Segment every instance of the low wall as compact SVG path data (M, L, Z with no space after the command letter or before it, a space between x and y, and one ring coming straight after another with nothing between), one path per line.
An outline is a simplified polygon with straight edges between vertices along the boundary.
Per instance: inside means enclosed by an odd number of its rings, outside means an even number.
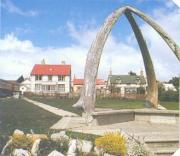
M179 124L179 111L169 110L164 110L146 109L134 109L130 110L115 110L107 111L93 112L92 115L93 118L92 125L105 125L117 123L132 121L137 120L135 121L140 121L153 123L168 124Z
M138 121L147 121L153 123L175 124L177 123L178 125L179 117L179 111L169 110L135 110L135 120Z
M94 112L92 116L93 116L93 120L94 119L92 124L95 125L105 125L117 123L131 121L133 121L135 118L134 112L131 110L112 110L110 111L106 111Z

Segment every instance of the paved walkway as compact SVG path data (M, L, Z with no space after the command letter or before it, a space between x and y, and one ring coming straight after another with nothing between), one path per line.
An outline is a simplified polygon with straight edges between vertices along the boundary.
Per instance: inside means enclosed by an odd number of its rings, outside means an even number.
M64 117L51 127L51 129L61 130L63 129L75 131L85 133L100 135L102 135L106 132L113 131L120 131L125 134L127 134L131 136L139 137L142 139L146 139L148 140L161 138L162 139L177 139L180 131L178 128L178 125L174 124L159 124L147 122L132 121L119 123L107 125L99 126L87 126L85 122L85 119L81 117Z
M23 99L28 102L33 104L39 107L43 108L43 109L48 111L59 116L66 117L77 117L78 115L74 113L66 111L63 110L49 105L36 101L32 100L28 98L24 97Z

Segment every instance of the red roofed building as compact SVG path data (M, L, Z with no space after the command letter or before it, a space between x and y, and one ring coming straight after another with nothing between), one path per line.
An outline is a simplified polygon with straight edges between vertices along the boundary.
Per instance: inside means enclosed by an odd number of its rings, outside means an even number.
M31 86L31 92L38 94L68 94L70 93L71 85L71 65L61 64L57 65L53 65L42 63L44 64L35 64L31 72L30 78Z
M77 79L74 75L73 84L73 92L78 95L81 93L81 90L84 84L84 79ZM97 94L100 94L105 92L106 90L106 81L102 79L97 79L96 82L96 90Z

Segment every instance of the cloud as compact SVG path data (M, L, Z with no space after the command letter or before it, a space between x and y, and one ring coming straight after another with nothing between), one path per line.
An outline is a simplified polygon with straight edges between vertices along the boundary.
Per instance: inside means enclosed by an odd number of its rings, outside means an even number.
M72 74L76 74L77 77L83 77L84 70L86 57L88 51L90 47L93 40L94 40L99 29L99 27L84 25L77 27L71 22L67 22L67 28L70 36L75 42L70 44L66 47L44 47L44 48L35 46L30 40L21 40L14 34L8 34L0 39L0 72L1 78L8 79L15 79L22 74L26 76L29 75L34 64L40 63L43 58L45 58L46 62L52 64L59 64L63 60L65 60L67 64L72 64ZM128 42L124 42L120 41L112 34L110 34L104 48L99 68L99 72L98 77L106 79L111 66L113 74L127 74L131 70L139 73L140 69L144 69L142 57L138 48L136 48L137 43L132 32L128 38ZM180 72L179 63L177 59L169 48L155 31L149 26L145 24L143 24L140 26L146 39L147 39L148 46L152 56L154 65L158 80L168 80L173 76L177 76ZM180 23L180 18L179 9L174 9L170 13L163 9L153 11L153 17L172 37L178 43L180 43L180 31L179 27Z
M155 30L146 24L142 24L141 28L146 39L148 43L148 45L154 64L157 75L160 79L166 78L166 79L171 77L175 75L179 75L180 73L180 64L176 57L169 47L167 45L165 42ZM173 39L179 46L180 42L180 31L179 27L180 23L180 9L177 8L170 12L169 13L166 9L162 9L158 11L154 11L153 17L156 21Z
M38 11L34 10L25 11L20 8L13 3L9 0L2 0L1 3L2 8L6 9L8 12L13 13L24 16L32 16L30 17L38 16L39 12L38 14Z
M174 3L180 7L180 1L178 0L173 0Z

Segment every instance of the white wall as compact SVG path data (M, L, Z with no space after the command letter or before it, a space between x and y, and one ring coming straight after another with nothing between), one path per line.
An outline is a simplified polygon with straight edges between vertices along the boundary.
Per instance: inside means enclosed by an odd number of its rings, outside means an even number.
M48 77L47 75L43 76L42 75L42 80L35 80L35 76L33 76L35 75L31 76L31 92L35 92L35 84L48 85L52 85L65 84L65 92L63 93L69 93L70 91L70 82L71 84L70 80L70 76L65 76L65 81L58 81L58 76L52 76L52 81L48 81Z

